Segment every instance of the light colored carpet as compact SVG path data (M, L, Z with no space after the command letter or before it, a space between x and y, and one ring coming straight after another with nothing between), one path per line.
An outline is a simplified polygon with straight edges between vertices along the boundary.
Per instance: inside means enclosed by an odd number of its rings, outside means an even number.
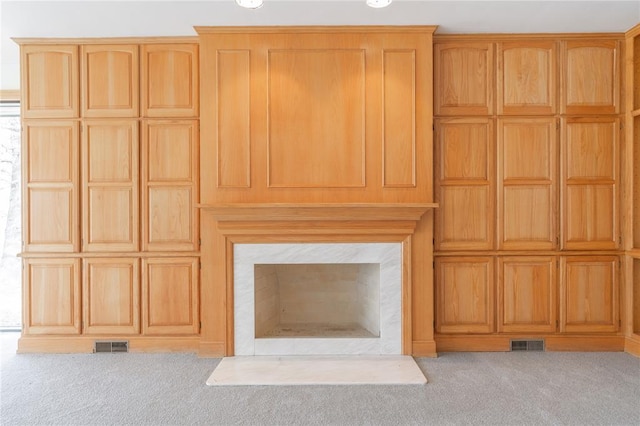
M411 356L379 356L248 356L226 357L222 359L206 382L209 386L282 385L369 385L373 384L398 385L426 385L426 378Z
M430 382L424 386L256 386L216 387L206 386L205 382L220 359L199 359L194 354L88 354L66 355L15 355L16 333L0 333L2 356L0 367L0 425L8 425L291 425L480 425L640 425L640 360L624 353L574 353L540 352L488 353L445 353L436 359L421 358L416 360Z

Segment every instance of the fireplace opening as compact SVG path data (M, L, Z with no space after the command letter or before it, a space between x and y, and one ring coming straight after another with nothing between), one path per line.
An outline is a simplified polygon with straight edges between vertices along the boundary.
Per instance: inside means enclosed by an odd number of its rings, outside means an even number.
M318 264L254 264L255 324L255 338L370 338L380 338L380 263L324 263Z

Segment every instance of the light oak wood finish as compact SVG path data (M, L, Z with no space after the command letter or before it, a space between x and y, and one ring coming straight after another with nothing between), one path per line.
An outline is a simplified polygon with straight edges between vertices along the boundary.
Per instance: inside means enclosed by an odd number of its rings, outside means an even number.
M199 270L199 258L149 258L142 261L143 268L142 281L142 331L144 335L182 335L197 334L199 330Z
M574 40L562 42L562 63L561 112L568 114L617 114L620 110L620 42L616 40Z
M140 334L140 260L135 258L125 258L109 257L111 258L83 259L82 283L83 289L83 334L94 335Z
M21 94L19 89L13 89L9 90L3 89L5 90L0 90L0 101L19 102L21 99Z
M49 334L72 335L81 334L81 301L80 278L80 258L64 259L48 258L50 259L24 259L23 264L23 335Z
M497 208L498 238L499 249L508 250L512 249L529 250L551 250L557 248L559 230L556 219L558 214L557 189L557 159L558 155L556 118L503 118L498 120L497 178L498 190Z
M494 259L490 257L462 257L458 258L436 258L435 264L436 276L436 297L438 309L436 320L436 329L438 333L460 333L469 334L494 332L494 304L495 298Z
M199 227L199 215L195 206L198 201L199 136L197 120L147 120L142 123L142 153L141 157L142 205L142 250L147 251L198 251Z
M550 115L557 112L557 44L553 41L519 41L498 43L497 48L497 113L508 115Z
M632 305L629 313L631 318L631 327L630 334L634 334L640 336L640 259L636 258L632 260L632 265L633 271L627 282L631 286L630 291L626 293L627 297L632 300Z
M138 124L137 120L116 120L95 119L83 121L82 149L83 227L83 251L105 251L110 252L135 251L139 250L139 161Z
M198 44L144 44L140 47L141 63L141 116L146 117L199 117L199 75Z
M18 341L17 353L21 354L28 353L93 353L96 340L106 340L105 338L98 336L23 336ZM129 351L134 353L138 352L149 353L160 352L164 353L169 352L197 352L199 347L199 340L198 336L162 336L158 337L150 336L116 335L110 335L107 340L124 340L129 343Z
M616 116L605 118L567 118L562 120L562 193L563 247L567 249L617 249L619 244L619 133L620 121Z
M494 248L495 206L495 158L494 125L492 120L483 118L465 118L463 119L440 119L436 121L436 133L435 162L436 201L441 206L436 212L436 250L490 250Z
M560 306L560 332L614 332L618 330L619 322L619 258L615 256L561 256Z
M128 45L111 44L107 45L82 45L82 52L82 117L102 118L107 117L137 117L139 112L139 66L138 45Z
M633 335L635 336L627 337L626 339L625 346L624 351L625 349L625 352L629 353L637 357L640 357L640 335Z
M435 98L435 114L444 116L487 115L494 114L494 78L495 72L494 53L495 47L493 43L436 43L434 57L435 61L434 68L436 85Z
M481 351L500 352L510 352L510 343L512 339L523 340L531 339L531 334L511 334L507 335L488 335L484 336L468 335L436 335L436 341L439 352L477 352ZM562 335L536 334L537 338L545 339L545 351L586 351L609 352L619 352L625 349L625 336L609 336L595 335L591 336L577 335Z
M498 311L497 332L525 332L540 333L556 331L557 311L556 273L557 269L556 256L535 257L531 256L503 257L498 259Z
M63 44L46 46L38 45L21 45L21 118L75 118L79 116L79 60L78 47L74 45Z
M65 120L23 120L22 145L22 197L23 201L22 216L23 252L43 251L48 252L77 252L79 248L79 129L77 121Z

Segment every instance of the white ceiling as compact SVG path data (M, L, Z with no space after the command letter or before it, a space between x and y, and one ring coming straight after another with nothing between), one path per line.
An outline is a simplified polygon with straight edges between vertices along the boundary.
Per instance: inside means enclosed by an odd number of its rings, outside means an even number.
M236 6L234 0L162 1L12 1L0 0L0 89L14 89L19 87L19 65L18 48L9 38L14 37L95 37L195 35L192 26L253 25L439 25L438 33L499 33L624 32L640 22L640 0L624 1L519 1L397 0L385 9L373 9L366 6L364 0L265 0L264 6L257 10L247 10Z

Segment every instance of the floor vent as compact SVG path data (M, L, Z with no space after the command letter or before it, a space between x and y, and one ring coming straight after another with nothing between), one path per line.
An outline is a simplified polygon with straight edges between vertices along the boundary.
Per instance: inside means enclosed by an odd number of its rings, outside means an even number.
M544 340L540 339L541 340L511 340L511 351L545 351L544 344Z
M102 353L123 352L128 352L128 341L94 341L94 353Z

